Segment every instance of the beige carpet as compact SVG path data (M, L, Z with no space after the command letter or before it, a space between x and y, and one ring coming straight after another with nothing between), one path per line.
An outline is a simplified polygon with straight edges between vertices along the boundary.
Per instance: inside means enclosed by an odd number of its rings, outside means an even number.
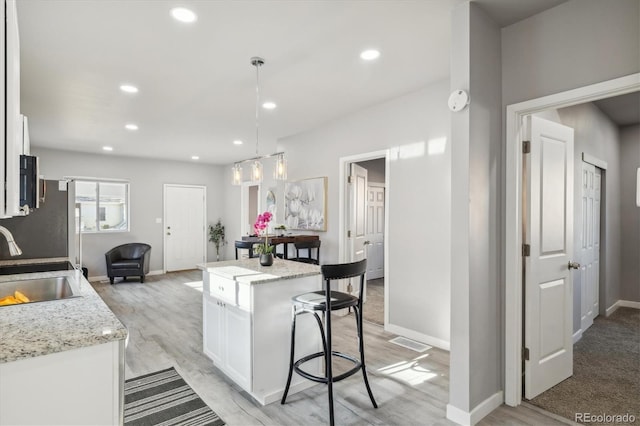
M594 422L577 421L586 424L627 424L640 425L640 310L629 308L620 308L607 318L599 317L574 346L574 375L528 402L532 404L576 422L576 413L589 413L593 416L608 415L622 415L627 414L635 416L635 422L598 421Z
M363 320L380 325L384 325L384 278L377 279L369 280L367 282L366 302L364 303L363 314Z

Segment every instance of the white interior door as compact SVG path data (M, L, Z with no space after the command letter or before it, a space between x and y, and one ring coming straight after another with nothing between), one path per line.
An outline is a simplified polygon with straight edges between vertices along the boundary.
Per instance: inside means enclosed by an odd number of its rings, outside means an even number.
M205 187L199 186L171 185L164 185L164 226L165 270L171 271L195 269L197 264L205 262L206 258L206 237L207 233L205 208L206 204L206 192Z
M525 362L525 398L530 399L572 375L573 361L572 330L572 309L573 299L572 278L569 266L572 261L573 247L573 129L562 125L535 117L529 117L528 123L530 154L525 155L525 175L523 179L523 206L525 229L524 242L529 245L530 255L524 258L525 272L525 355L528 351L528 358Z
M367 262L367 278L368 280L384 277L384 227L385 197L385 190L384 186L369 184L367 192L367 230L366 241L370 242L368 247Z
M600 215L601 177L600 169L591 164L582 162L582 205L581 248L581 265L580 269L581 279L581 328L582 332L589 328L598 314L599 306L599 287Z
M354 163L351 164L350 185L350 196L349 200L350 210L349 238L350 244L351 262L359 261L367 257L366 242L366 234L367 228L366 224L368 173L366 169Z
M368 241L366 240L367 200L368 170L354 163L350 164L349 191L349 213L348 235L350 254L350 261L353 262L367 258L367 249ZM359 288L354 285L353 290L356 294Z

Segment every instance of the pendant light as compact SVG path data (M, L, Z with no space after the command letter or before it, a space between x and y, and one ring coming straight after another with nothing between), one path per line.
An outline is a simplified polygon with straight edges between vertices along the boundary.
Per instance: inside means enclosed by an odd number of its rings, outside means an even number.
M259 75L259 69L265 63L263 58L258 57L252 57L250 61L252 65L256 68L256 100L255 115L256 137L255 158L240 161L235 163L232 169L232 184L241 186L243 178L243 172L241 164L247 162L251 162L251 182L262 182L264 177L263 166L260 160L273 157L276 157L276 163L274 171L274 179L279 180L287 180L287 163L283 152L279 152L269 155L259 156L259 118L260 98Z
M256 105L255 109L256 137L256 159L253 163L252 168L252 181L256 182L260 182L263 180L262 165L259 158L259 104L260 100L259 79L259 70L262 65L264 65L264 60L259 57L251 57L251 63L256 69Z

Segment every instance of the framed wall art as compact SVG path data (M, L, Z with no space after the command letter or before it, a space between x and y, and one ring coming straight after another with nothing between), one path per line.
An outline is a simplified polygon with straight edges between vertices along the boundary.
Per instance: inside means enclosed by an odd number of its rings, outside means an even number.
M285 200L285 224L287 229L298 230L326 231L326 217L327 207L326 203L328 177L318 177L290 182L286 182L284 192Z

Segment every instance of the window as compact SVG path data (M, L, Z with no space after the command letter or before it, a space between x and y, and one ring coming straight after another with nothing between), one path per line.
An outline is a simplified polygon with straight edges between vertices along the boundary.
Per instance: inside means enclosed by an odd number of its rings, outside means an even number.
M129 183L108 181L88 180L76 180L76 204L80 204L81 212L81 232L129 232Z

